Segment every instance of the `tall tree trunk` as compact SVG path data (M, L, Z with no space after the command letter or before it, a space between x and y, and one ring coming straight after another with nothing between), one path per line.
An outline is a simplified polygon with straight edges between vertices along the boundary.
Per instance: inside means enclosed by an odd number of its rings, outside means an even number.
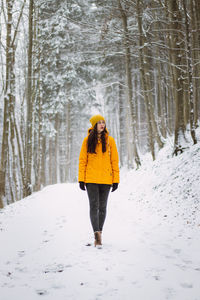
M3 199L4 201L5 191L5 175L3 171L1 169L0 171L0 209L4 207L4 203Z
M198 108L199 110L200 84L200 76L199 78L200 70L200 64L198 63L200 60L200 50L199 52L200 44L200 35L199 31L200 25L200 5L199 1L193 0L190 1L191 13L191 23L192 31L191 29L192 47L192 54L194 73L194 80L193 78L194 86L194 90L193 88L194 96L194 125L197 129L199 116L198 115L199 113Z
M49 158L48 167L48 183L49 185L53 184L53 164L54 158L53 143L54 145L53 140L54 140L53 137L50 137L49 140L48 154Z
M55 135L54 152L54 157L55 155L54 162L54 168L53 166L54 171L54 175L53 182L54 184L59 182L59 156L58 158L59 152L59 133L60 121L60 117L59 113L56 113L55 118Z
M35 168L35 173L36 175L35 180L35 184L34 188L36 191L40 190L41 186L41 173L42 151L42 139L43 141L42 132L43 127L42 116L42 106L43 102L41 96L41 70L40 66L41 62L41 51L39 43L35 42L34 45L34 51L36 54L37 59L37 63L34 70L35 76L33 77L37 77L36 91L36 95L35 102L36 102L34 114L36 115L35 120L37 116L37 125L35 121L34 126L37 131L37 140L34 139L34 142L36 145L37 158ZM34 21L34 41L38 41L40 33L40 30L38 25L37 22L39 20L40 16L39 12L39 8L35 6Z
M68 98L67 109L67 122L66 139L66 164L65 179L66 181L70 181L71 177L70 170L71 150L71 117L71 102Z
M6 188L5 184L6 182L6 172L8 160L9 147L8 147L9 125L9 120L10 90L11 74L12 64L12 60L13 50L11 47L11 40L12 18L12 14L13 0L8 0L6 1L7 11L7 21L6 30L7 28L6 37L6 80L4 98L4 115L3 128L2 145L1 156L0 177L0 207L3 207L3 200L5 196Z
M17 126L16 117L14 120L14 124L16 136L16 139L18 147L19 160L20 172L21 176L22 186L26 185L25 184L26 178L25 180L24 165L23 154L22 143L20 137L19 131ZM23 197L23 193L21 193L22 198Z
M14 72L15 58L15 50L13 45L12 50L12 62L10 70L10 83L9 104L9 109L10 129L10 133L9 137L10 137L11 150L9 153L9 159L12 160L12 165L10 161L11 168L10 173L10 177L12 178L13 188L13 201L19 200L18 194L20 189L19 188L18 177L17 172L18 174L17 165L16 155L15 144L15 76Z
M186 6L185 2L184 0L182 1L183 5L185 18L186 40L186 53L187 65L188 83L189 87L188 91L189 97L189 103L190 113L189 111L190 128L191 136L195 145L197 142L196 134L195 132L194 113L194 102L193 83L193 64L192 60L191 41L191 33L187 9Z
M144 43L142 27L142 19L140 5L140 0L137 0L137 19L138 23L139 39L139 52L140 72L140 77L142 85L143 92L145 105L147 116L148 133L149 145L153 160L155 160L155 156L154 141L152 124L151 117L150 105L146 90L147 91L148 90L147 85L146 77L145 74L146 68L144 60L144 56L143 49L145 47Z
M21 194L20 191L20 184L21 168L19 168L21 164L21 160L18 161L18 157L21 153L20 145L18 143L19 139L19 135L17 130L15 112L15 85L16 83L14 67L15 65L16 43L16 38L19 31L19 25L22 17L25 4L26 0L23 1L19 16L15 26L13 28L13 18L12 13L14 1L12 0L6 0L7 14L7 20L4 14L6 22L6 75L4 89L4 118L3 127L2 146L0 171L1 175L0 184L0 207L4 206L1 198L5 196L6 186L10 193L12 200L12 202L19 198ZM3 1L2 3L3 12L4 10ZM8 157L10 161L8 163ZM7 175L10 178L6 178ZM7 202L9 203L9 199Z
M37 101L38 103L37 118L38 125L37 123L38 128L37 143L37 157L35 169L36 176L35 181L35 189L36 191L40 190L41 184L41 171L42 153L42 139L43 141L42 132L42 100L40 94L40 92L38 92ZM39 86L39 79L38 82L38 90L40 89Z
M158 111L158 123L159 129L163 137L166 138L167 131L166 124L166 115L165 102L166 100L165 89L163 85L162 70L162 62L158 60L156 60L155 65L155 73L154 78L155 76L156 90L156 100ZM157 21L156 19L156 14L154 10L153 9L153 14L156 21L154 27L156 32L155 37L155 42L158 43L162 40L162 37L160 33L161 22ZM159 46L157 46L155 51L156 55L157 58L162 57L161 52L159 48ZM156 3L152 2L152 6L156 8L155 4Z
M33 107L32 86L32 60L33 38L33 0L30 0L29 5L29 36L28 57L28 69L27 90L27 116L26 127L27 125L26 132L26 154L25 158L26 164L26 188L25 186L26 195L30 195L32 191L32 177L31 179L32 171L32 145L33 135L32 131L33 125Z
M41 155L41 160L40 179L41 177L40 184L41 186L45 186L47 184L46 169L46 161L47 153L46 149L47 145L47 138L44 136L40 137L42 138L42 142L41 144L42 148Z
M125 161L124 162L125 152L125 129L124 131L125 125L125 120L124 122L125 117L124 108L125 110L123 96L122 82L120 82L119 85L118 90L119 88L119 96L118 94L119 100L119 141L120 147L119 145L120 151L119 150L120 156L120 165L123 166Z
M174 153L176 156L179 152L182 153L184 149L183 144L185 140L185 133L184 114L183 91L183 76L181 68L182 66L182 57L183 53L180 47L183 47L182 42L183 37L180 36L181 28L181 20L182 22L181 16L178 5L177 0L169 0L168 5L169 3L169 9L170 13L169 13L171 24L170 22L171 34L171 55L173 67L172 66L174 76L173 85L175 104L175 126L174 149Z
M126 78L127 82L127 94L130 111L131 123L132 127L133 141L133 146L134 158L137 168L141 165L138 149L138 138L136 130L136 113L135 106L133 100L133 88L132 84L131 65L131 59L130 48L128 39L129 35L127 23L127 17L125 12L122 7L121 2L122 1L118 0L119 9L120 11L122 20L124 37L125 57Z
M174 126L175 120L175 98L173 86L175 79L173 70L174 71L172 63L172 56L171 31L170 16L170 12L168 6L168 0L165 0L165 17L168 21L167 28L167 32L164 38L164 41L167 46L168 44L168 64L169 66L167 70L167 75L168 81L166 78L167 92L167 111L168 115L167 117L167 121L169 132L170 134L174 133L174 129L175 125Z

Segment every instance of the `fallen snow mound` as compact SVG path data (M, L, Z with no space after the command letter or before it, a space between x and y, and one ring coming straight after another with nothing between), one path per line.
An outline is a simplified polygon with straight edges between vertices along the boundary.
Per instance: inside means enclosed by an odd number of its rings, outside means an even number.
M172 218L177 218L183 223L200 225L200 216L199 212L200 204L200 144L196 145L192 146L182 154L178 156L172 156L172 147L168 145L160 151L157 160L153 162L149 162L149 160L145 160L142 168L137 171L132 171L125 174L126 178L124 181L128 181L131 185L133 197L134 197L134 193L140 194L137 200L144 202L150 207L154 209L158 209L159 215L161 209L165 216L168 217L170 213Z

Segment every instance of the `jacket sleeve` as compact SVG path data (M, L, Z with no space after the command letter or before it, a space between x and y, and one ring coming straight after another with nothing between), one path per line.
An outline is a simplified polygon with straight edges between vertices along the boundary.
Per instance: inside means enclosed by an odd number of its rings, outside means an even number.
M85 182L86 176L87 157L87 139L86 137L83 141L79 157L79 168L78 179L79 183L81 181Z
M120 179L119 181L119 158L117 149L116 144L114 138L110 137L110 153L111 151L110 156L111 160L112 174L113 179L112 177L113 184L114 183L119 183Z

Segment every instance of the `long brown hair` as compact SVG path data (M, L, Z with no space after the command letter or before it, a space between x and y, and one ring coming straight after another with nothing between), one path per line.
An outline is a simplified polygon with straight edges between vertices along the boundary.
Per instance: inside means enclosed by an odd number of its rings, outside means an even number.
M96 146L98 142L98 135L97 128L97 124L95 124L94 128L90 130L88 138L87 147L87 152L90 153L95 153L96 155L95 149L96 151ZM102 147L102 151L103 153L106 152L106 132L107 134L106 126L103 131L102 130L100 139L101 137Z

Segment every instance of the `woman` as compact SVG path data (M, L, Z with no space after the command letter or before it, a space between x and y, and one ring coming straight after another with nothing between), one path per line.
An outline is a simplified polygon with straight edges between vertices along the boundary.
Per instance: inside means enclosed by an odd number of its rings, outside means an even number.
M101 236L106 215L107 201L110 189L112 185L112 192L118 188L119 178L118 154L116 145L113 137L109 136L104 117L100 115L94 115L90 120L92 127L88 131L88 136L84 139L79 158L79 174L78 179L80 188L83 190L87 189L90 207L90 218L94 233L95 242L94 243L95 247L102 245L102 241Z

